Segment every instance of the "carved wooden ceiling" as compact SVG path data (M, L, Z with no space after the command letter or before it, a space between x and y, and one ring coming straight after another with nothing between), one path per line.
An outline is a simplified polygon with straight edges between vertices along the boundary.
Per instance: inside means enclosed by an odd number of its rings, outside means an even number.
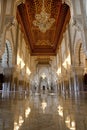
M50 18L54 18L55 20L55 21L52 25L45 33L41 32L39 28L36 26L34 26L33 21L35 20L35 16L36 14L40 14L42 9L43 1L41 0L25 0L25 3L21 3L17 8L17 19L19 23L21 26L21 28L24 33L25 39L27 42L31 51L31 55L56 55L56 52L60 44L62 39L63 33L65 31L66 25L69 22L70 18L70 13L69 6L64 3L63 5L61 1L62 0L44 0L44 5L46 13L48 13L50 14Z

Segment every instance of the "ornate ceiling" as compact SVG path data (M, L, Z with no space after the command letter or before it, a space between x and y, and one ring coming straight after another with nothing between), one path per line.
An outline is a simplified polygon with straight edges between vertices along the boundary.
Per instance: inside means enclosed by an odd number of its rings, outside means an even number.
M21 26L21 28L24 33L25 39L27 42L31 51L31 55L56 55L56 52L60 44L62 39L63 33L65 31L66 25L69 21L70 17L70 13L69 6L64 3L63 5L61 1L62 0L44 0L44 7L47 14L50 14L50 18L54 18L55 20L54 22L48 30L47 29L45 33L41 32L38 26L34 26L33 21L36 20L35 14L40 14L42 10L43 0L25 0L25 3L21 3L17 8L17 19L19 23Z

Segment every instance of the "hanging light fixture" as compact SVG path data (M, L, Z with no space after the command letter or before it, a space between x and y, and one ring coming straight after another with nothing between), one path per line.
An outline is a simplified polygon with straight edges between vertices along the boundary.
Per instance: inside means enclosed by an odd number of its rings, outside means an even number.
M44 33L49 29L50 29L52 25L55 21L55 19L54 18L50 18L51 14L47 13L45 10L44 0L43 0L42 9L40 13L41 14L36 14L35 17L36 20L33 21L34 26L37 26L40 30L43 34Z

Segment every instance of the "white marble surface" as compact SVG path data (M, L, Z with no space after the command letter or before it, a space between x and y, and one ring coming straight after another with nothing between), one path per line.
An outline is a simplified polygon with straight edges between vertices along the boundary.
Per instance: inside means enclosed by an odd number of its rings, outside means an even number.
M14 92L7 94L7 96L5 95L6 96L2 98L2 93L0 93L0 130L87 130L87 93L81 92L83 93L81 93L75 97L74 94L70 99L70 96L68 95L64 95L60 96L55 94L41 94L36 95L34 94L30 96L23 93L19 94L20 93L12 93Z

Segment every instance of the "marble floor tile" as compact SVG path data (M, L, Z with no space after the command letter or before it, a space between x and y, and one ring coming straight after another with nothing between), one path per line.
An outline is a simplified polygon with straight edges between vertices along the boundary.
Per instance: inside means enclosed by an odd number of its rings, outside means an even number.
M71 97L72 96L68 96L53 94L40 94L34 95L36 94L30 95L26 95L23 93L16 93L10 92L12 93L5 94L5 96L2 96L2 93L0 93L0 130L87 130L87 93L80 93Z

